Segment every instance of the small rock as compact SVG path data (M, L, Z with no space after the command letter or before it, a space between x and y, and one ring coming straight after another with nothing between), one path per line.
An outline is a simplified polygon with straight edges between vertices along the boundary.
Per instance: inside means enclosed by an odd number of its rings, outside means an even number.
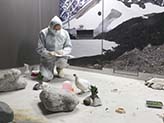
M97 69L102 69L102 65L98 64L94 64L94 68Z
M41 90L41 85L42 84L38 83L34 85L33 90Z
M123 109L125 108L119 108L114 111L121 114L123 114L127 112Z
M59 89L51 87L45 89L40 93L40 97L41 101L43 104L46 110L53 112L69 112L74 110L79 103L79 101L76 96L75 94L71 93L68 92L63 90L64 89Z
M87 97L83 100L84 105L88 106L92 104L93 102L92 98L89 96Z
M16 90L23 89L25 88L27 84L26 79L22 76L21 75L21 71L18 69L9 69L11 70L7 70L1 71L0 76L0 92L12 91Z
M164 114L157 114L158 117L162 119L163 123L164 121Z
M105 111L108 111L109 109L110 108L105 108Z
M101 101L99 97L95 97L94 99L90 96L86 97L83 101L83 103L87 106L95 106L93 107L101 106L102 105Z
M44 82L40 82L36 84L35 84L33 88L33 90L43 90L49 88L49 84Z
M118 89L112 89L111 92L118 92Z
M9 105L3 102L0 102L0 123L7 123L12 122L14 118L14 114L13 111L9 106Z

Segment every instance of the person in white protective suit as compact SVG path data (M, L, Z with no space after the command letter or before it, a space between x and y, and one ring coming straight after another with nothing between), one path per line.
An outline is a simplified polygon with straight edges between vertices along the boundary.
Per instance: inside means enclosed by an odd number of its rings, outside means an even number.
M53 73L55 65L59 77L64 77L63 67L64 68L68 66L67 62L68 56L71 52L72 48L70 37L67 31L62 28L62 22L59 17L55 16L50 22L48 27L42 30L41 31L39 35L39 39L38 43L37 52L40 56L40 70L41 74L43 77L44 81L48 81L53 79L54 77L54 73Z

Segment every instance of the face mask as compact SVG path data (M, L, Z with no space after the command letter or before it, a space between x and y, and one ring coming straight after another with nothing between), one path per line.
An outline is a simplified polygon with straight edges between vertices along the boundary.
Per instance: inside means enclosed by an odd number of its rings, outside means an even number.
M56 31L56 35L60 35L61 34L61 30L57 30L59 31Z
M51 30L51 31L55 36L56 34L56 36L61 34L61 30Z

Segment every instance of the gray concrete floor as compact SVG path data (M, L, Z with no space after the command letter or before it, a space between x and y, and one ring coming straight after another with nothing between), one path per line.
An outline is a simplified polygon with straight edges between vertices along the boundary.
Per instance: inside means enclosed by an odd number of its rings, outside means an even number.
M28 78L28 86L23 90L12 92L4 93L0 93L0 101L3 101L7 103L14 109L18 123L78 123L136 123L162 123L162 119L157 115L164 113L162 109L155 109L147 108L145 104L147 100L156 100L164 102L164 95L163 91L155 90L148 88L144 85L144 81L140 79L130 78L126 76L122 76L115 74L109 75L109 70L100 71L74 67L66 69L65 72L66 75L64 79L55 79L49 84L58 88L62 88L62 81L68 80L74 83L73 74L75 73L82 78L89 80L92 84L97 86L99 90L99 95L102 101L103 106L99 107L95 107L85 106L82 103L83 100L89 93L79 96L80 103L74 111L69 113L57 113L49 114L44 111L40 105L40 101L39 97L40 91L33 91L32 89L36 82ZM119 114L114 111L119 107L123 107L127 113L124 114ZM75 92L76 93L80 92L79 91L74 84ZM117 89L117 92L112 90Z

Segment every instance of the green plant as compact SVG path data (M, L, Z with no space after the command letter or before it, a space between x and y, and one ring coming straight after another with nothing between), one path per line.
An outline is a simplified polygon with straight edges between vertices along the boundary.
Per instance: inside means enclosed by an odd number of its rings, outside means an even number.
M98 88L96 86L92 86L91 84L90 88L91 94L92 97L96 97L98 93Z
M43 77L41 73L39 71L39 73L37 77L38 80L41 81L43 80Z

